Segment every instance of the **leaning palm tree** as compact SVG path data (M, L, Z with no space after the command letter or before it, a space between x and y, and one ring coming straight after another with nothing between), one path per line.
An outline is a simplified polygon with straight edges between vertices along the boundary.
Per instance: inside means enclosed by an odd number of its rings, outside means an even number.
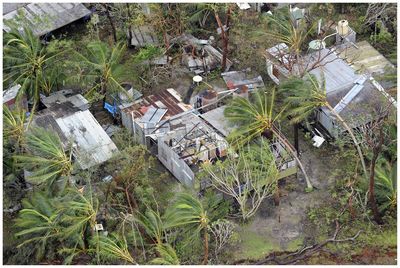
M116 234L110 234L109 236L99 235L98 238L99 247L98 254L102 257L106 259L113 260L122 260L126 263L133 264L135 263L133 257L129 251L127 242L124 237L120 237Z
M308 189L312 191L312 185L305 171L305 169L292 146L289 142L274 125L281 117L286 108L284 106L281 111L277 113L274 112L275 93L275 89L272 89L271 93L269 94L263 90L258 90L253 94L251 99L248 99L240 97L234 98L230 104L225 108L224 115L231 122L239 127L230 135L229 139L234 146L239 146L247 143L260 136L271 138L274 134L296 160L305 177Z
M139 225L143 227L146 233L152 240L156 246L162 244L165 236L165 231L164 224L160 215L158 211L155 211L150 208L148 208L148 209L143 215L139 212L138 212L136 217L134 217L134 221L138 223Z
M208 260L208 233L209 219L207 213L204 208L202 204L198 199L187 193L182 193L178 195L178 196L174 204L171 209L166 212L166 216L165 225L166 229L177 227L185 227L187 232L190 233L192 238L198 238L203 235L204 242L204 255L203 264L207 264Z
M39 260L44 255L46 248L50 241L58 236L60 228L58 224L60 218L55 205L54 200L49 198L48 196L41 192L36 192L28 199L24 199L22 202L23 208L19 213L18 217L15 221L15 224L19 230L15 235L17 237L21 237L24 239L22 243L17 246L17 248L21 247L27 244L33 245L31 249L35 249Z
M45 81L45 70L51 69L52 60L53 61L57 60L64 51L56 52L49 52L42 44L39 38L35 36L30 28L25 26L21 32L15 25L9 25L12 31L4 34L3 63L3 84L6 88L11 85L15 85L20 84L21 86L17 94L17 99L20 99L24 95L33 100L33 105L32 112L34 112L40 100L40 94L43 90L43 81Z
M120 84L119 78L122 73L123 69L121 62L122 57L125 50L125 45L121 43L110 49L107 44L99 41L89 42L84 52L76 52L77 60L76 62L83 74L74 78L82 84L82 83L90 88L85 93L85 97L91 100L95 100L96 96L105 97L107 94L121 92L127 94L125 89Z
M33 184L40 184L45 183L52 186L57 179L63 176L68 177L71 173L73 168L72 163L72 151L68 153L64 150L62 143L58 135L51 131L36 127L31 129L26 138L26 149L27 153L20 155L14 157L17 163L17 165L25 169L31 173L26 179Z
M171 245L167 244L160 244L156 246L156 249L160 257L158 257L154 259L150 262L150 264L155 265L179 265L180 263L179 259L175 251Z
M327 100L325 77L321 74L322 80L320 84L316 77L307 73L307 79L305 80L295 77L283 83L280 87L282 91L287 92L288 97L286 99L287 103L292 107L288 110L288 114L292 117L291 121L294 123L298 123L309 117L317 108L323 107L327 107L331 113L335 116L342 125L348 132L352 139L359 155L365 177L369 177L367 171L363 154L360 146L355 136L353 131L343 118L336 111Z

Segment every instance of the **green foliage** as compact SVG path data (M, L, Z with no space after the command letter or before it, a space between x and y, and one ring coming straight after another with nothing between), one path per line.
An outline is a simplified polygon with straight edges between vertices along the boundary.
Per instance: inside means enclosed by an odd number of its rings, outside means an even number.
M150 264L157 265L179 265L180 263L179 259L174 249L168 244L156 244L156 249L160 257L153 259L150 263Z
M90 101L95 101L107 94L118 93L120 92L128 96L125 89L120 84L119 78L124 71L120 63L125 51L125 45L119 42L115 47L111 48L105 43L98 41L93 41L88 44L83 52L75 52L76 58L77 56L75 67L78 75L73 78L82 84L80 85L86 87L85 97Z
M99 247L98 252L101 258L108 260L122 260L126 263L133 264L135 263L133 257L129 251L126 239L119 237L119 235L113 233L108 236L100 235L98 237L99 243Z
M72 171L71 153L67 154L64 149L60 139L57 134L51 131L48 131L42 128L32 128L30 132L27 134L26 143L26 148L28 152L26 154L14 156L18 165L23 168L32 173L26 178L30 183L39 184L45 183L51 187L57 179L63 176L65 177L69 176Z
M59 219L59 215L54 200L50 199L44 192L35 192L31 197L31 198L23 200L23 209L19 212L19 216L15 221L16 226L21 230L14 235L17 237L24 237L24 241L18 245L18 248L28 244L33 245L33 251L36 251L36 256L37 260L41 259L44 255L49 242L59 233L59 227L57 224Z
M16 150L19 150L23 142L24 135L25 131L26 111L17 107L12 111L5 105L3 105L3 139L6 143L9 142L13 144Z
M240 126L228 136L228 140L235 146L243 145L262 135L265 131L269 131L273 128L273 124L280 119L284 110L283 108L278 114L274 112L275 90L273 88L270 92L263 90L259 90L252 94L251 98L247 99L242 97L238 97L233 99L224 110L224 114L231 124Z
M145 47L140 49L138 53L133 56L134 63L135 62L140 63L144 61L155 59L156 57L161 56L162 52L161 48L158 47L153 45L149 45Z
M52 89L48 87L56 84L55 80L57 77L48 74L53 72L53 63L57 61L61 55L68 51L48 49L42 45L40 39L34 35L31 29L27 26L23 26L23 31L20 32L16 26L11 25L11 32L5 33L3 43L4 47L3 52L4 75L3 80L3 86L7 87L11 85L21 85L16 98L19 99L25 94L29 99L33 99L35 109L40 99L40 93L44 92L47 93Z

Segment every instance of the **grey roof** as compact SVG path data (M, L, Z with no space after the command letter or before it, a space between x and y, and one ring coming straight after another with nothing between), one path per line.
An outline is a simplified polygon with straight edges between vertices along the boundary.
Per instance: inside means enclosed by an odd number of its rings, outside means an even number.
M28 4L29 3L3 3L3 15L11 12L18 9L19 8L24 6Z
M21 88L21 85L18 84L4 91L3 92L3 104L8 102L16 97L20 88Z
M264 87L264 83L262 77L259 75L253 76L255 75L251 75L244 71L229 71L231 72L226 72L221 74L224 80L228 87L235 87L235 88L243 86L247 86L248 89L253 89L262 88Z
M51 104L48 108L37 113L34 117L33 125L52 130L58 134L65 148L69 148L68 147L72 141L74 145L73 154L81 168L85 169L101 163L109 159L118 149L104 130L88 109L82 110L69 101L60 102L56 102Z
M218 131L225 137L226 137L233 131L234 127L230 125L224 115L225 106L222 106L217 108L200 115L201 119L202 118Z
M32 3L22 6L20 6L15 10L15 4L11 4L12 6L7 6L8 4L2 5L8 7L5 9L12 10L3 16L3 21L12 20L21 26L21 22L17 19L20 13L26 19L28 24L36 36L40 36L62 27L92 13L81 3ZM10 31L10 28L5 25L3 25L5 31Z
M319 67L314 69L309 72L314 75L315 75L319 82L322 82L322 78L321 74L324 76L326 84L326 90L328 94L334 91L339 91L343 89L350 89L353 85L355 81L361 77L361 75L355 73L355 71L343 60L339 58L336 54L329 51L329 49L323 49L319 52L316 52L308 56L311 63L308 65L312 66L313 60L315 61L319 58L325 57Z
M132 46L139 47L143 47L147 45L156 45L159 43L154 30L152 27L146 26L140 26L136 28L132 27L131 32L131 38L130 43ZM129 34L129 29L128 32Z
M118 151L117 147L100 125L88 109L84 111L80 111L69 116L56 119L56 121L61 130L68 140L72 140L74 144L74 150L77 162L78 162L82 169L86 169L95 165L103 163L112 157L114 153Z
M73 90L62 90L53 93L46 97L47 96L42 96L41 98L41 102L48 108L53 106L54 104L58 104L62 103L69 102L75 107L81 110L85 110L89 108L89 102L80 94L69 96L68 95L72 94Z

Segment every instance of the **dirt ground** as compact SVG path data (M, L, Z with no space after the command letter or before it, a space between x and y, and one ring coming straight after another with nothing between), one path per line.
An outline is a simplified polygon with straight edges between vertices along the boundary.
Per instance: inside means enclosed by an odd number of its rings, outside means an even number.
M335 182L330 175L330 158L322 155L320 149L314 148L310 142L300 138L301 159L303 159L306 171L315 189L309 193L305 192L306 185L303 176L300 171L297 178L294 176L285 179L281 189L281 194L280 205L276 207L271 200L266 200L253 219L250 223L244 226L240 226L238 231L241 241L234 250L232 262L242 259L257 259L262 257L273 251L290 251L295 250L304 244L307 239L304 234L303 223L306 219L308 209L329 202L330 195L328 189L333 186Z

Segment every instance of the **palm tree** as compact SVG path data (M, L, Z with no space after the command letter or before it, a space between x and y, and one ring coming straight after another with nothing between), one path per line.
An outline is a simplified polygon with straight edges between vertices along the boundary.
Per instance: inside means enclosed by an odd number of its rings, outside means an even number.
M179 265L180 263L179 259L174 249L168 244L158 244L157 246L156 244L156 249L160 257L158 257L154 259L150 262L150 264L155 265Z
M104 43L99 41L90 42L86 47L86 50L82 53L76 52L78 66L83 71L82 75L75 78L80 82L86 83L89 87L84 96L90 100L96 99L96 94L100 94L101 97L105 97L107 94L121 92L127 94L125 89L120 84L119 78L124 70L122 65L120 63L125 50L125 44L119 43L111 49Z
M376 178L376 192L377 200L380 204L379 208L380 212L381 212L389 208L394 208L397 204L397 161L394 162L394 164L390 164L387 160L383 159L383 161L378 161L378 164L375 170Z
M17 108L12 111L9 109L7 105L3 105L3 121L4 125L3 130L3 140L11 141L18 153L22 147L24 135L26 130L25 123L26 117L26 113L23 109Z
M307 74L307 79L305 80L298 78L292 78L282 84L280 87L283 91L287 93L288 97L286 98L287 102L292 108L288 110L288 114L292 117L291 121L294 123L298 123L307 118L318 108L323 107L327 107L329 110L338 120L348 132L352 139L359 155L365 177L369 177L367 171L363 154L358 142L352 130L342 117L335 110L327 100L325 78L321 74L322 80L320 84L316 77L309 74Z
M133 264L135 263L133 258L128 249L128 247L127 242L125 238L121 238L116 234L110 234L109 236L99 235L99 254L104 258L114 260L122 260L128 263Z
M48 131L42 128L32 128L26 139L26 148L27 152L26 154L18 155L14 157L17 162L17 165L25 169L31 173L27 179L31 183L38 184L47 183L50 187L60 176L68 177L71 173L73 168L71 159L72 155L72 151L68 154L64 149L60 139L58 135L52 131Z
M165 236L165 231L164 224L161 217L159 213L150 208L144 213L146 214L141 214L140 212L136 213L139 215L133 219L138 223L144 228L146 233L153 241L156 246L162 244Z
M191 234L193 238L199 237L202 233L203 236L204 250L204 255L203 264L207 264L208 260L208 233L209 219L207 213L203 207L202 203L198 199L187 193L182 193L178 195L178 196L174 204L171 209L166 212L165 228L167 229L177 227L185 227L187 231Z
M49 240L55 238L59 233L59 228L58 224L59 220L59 215L55 206L54 200L49 198L48 196L41 192L35 192L30 199L24 199L22 202L23 208L19 213L18 217L15 221L15 225L21 230L14 235L17 237L23 237L24 241L16 247L20 248L24 245L31 244L37 251L37 258L40 259L44 254Z
M234 146L243 145L260 136L271 138L274 134L278 139L289 151L296 160L305 177L308 189L312 191L312 185L299 158L291 145L275 126L274 123L280 119L286 108L284 107L280 112L275 114L274 110L275 92L273 88L269 97L265 91L261 90L256 91L252 96L252 99L248 99L240 97L234 98L230 104L225 109L224 114L227 119L234 124L238 125L238 129L233 132L229 138Z
M25 93L29 99L33 99L33 105L32 112L34 112L40 100L40 93L42 92L43 82L45 79L45 70L52 68L51 63L59 58L60 55L66 51L56 52L49 53L41 42L39 38L35 36L30 28L26 26L23 27L23 31L19 31L17 27L10 25L11 31L4 34L4 40L3 61L4 65L3 72L3 85L7 87L10 85L21 85L17 95L17 99L21 98Z

